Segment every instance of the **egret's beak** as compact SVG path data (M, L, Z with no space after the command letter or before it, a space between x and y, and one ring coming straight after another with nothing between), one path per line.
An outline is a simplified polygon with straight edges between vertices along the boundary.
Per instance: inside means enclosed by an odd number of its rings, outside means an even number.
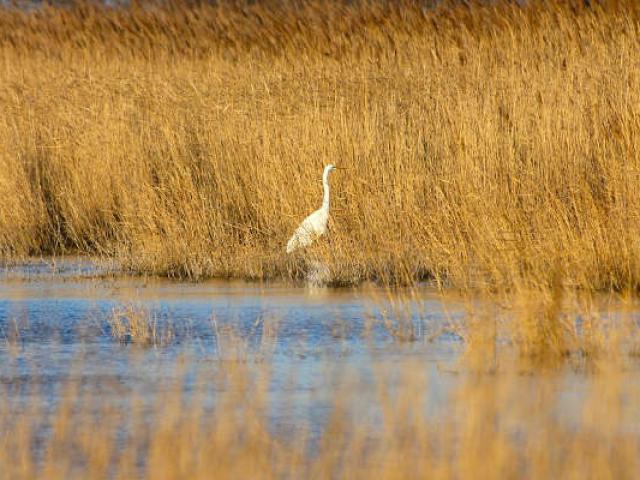
M346 170L349 168L347 167L334 167L335 169L342 170Z

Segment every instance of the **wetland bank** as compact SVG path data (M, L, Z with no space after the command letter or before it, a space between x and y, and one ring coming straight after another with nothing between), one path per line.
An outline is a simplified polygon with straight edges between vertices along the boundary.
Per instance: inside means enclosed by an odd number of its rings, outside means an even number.
M639 8L636 2L505 2L427 5L419 2L307 2L146 3L111 9L92 3L0 10L0 251L4 265L0 277L0 478L465 478L634 477L638 469L638 307L640 208L638 192L640 100ZM319 206L322 167L330 162L349 169L333 174L329 233L308 250L286 256L285 244L303 216ZM321 264L328 288L303 287L310 266Z

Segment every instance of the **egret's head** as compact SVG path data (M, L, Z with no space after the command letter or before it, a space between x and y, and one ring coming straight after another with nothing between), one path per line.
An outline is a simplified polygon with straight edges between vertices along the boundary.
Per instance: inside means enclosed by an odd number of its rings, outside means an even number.
M324 172L327 174L336 169L336 166L333 164L328 164L325 168Z

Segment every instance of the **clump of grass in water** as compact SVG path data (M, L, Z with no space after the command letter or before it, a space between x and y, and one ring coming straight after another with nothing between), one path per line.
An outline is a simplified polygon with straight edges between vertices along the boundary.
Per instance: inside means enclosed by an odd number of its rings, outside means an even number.
M114 308L111 313L108 319L108 323L112 337L124 344L133 344L148 347L155 347L165 345L171 341L173 337L173 331L169 325L159 326L158 319L156 315L145 308L129 305L122 307Z

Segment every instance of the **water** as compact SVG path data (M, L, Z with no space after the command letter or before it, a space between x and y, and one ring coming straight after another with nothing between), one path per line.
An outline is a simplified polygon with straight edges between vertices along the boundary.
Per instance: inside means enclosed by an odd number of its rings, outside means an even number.
M357 389L357 411L374 426L381 416L374 399L377 394L376 373L382 372L400 382L405 365L417 365L427 388L424 408L433 419L445 412L450 393L465 379L457 364L465 345L456 328L469 312L469 301L428 288L391 291L376 287L341 289L311 288L300 286L223 281L193 283L120 275L114 265L73 258L55 261L45 260L5 266L0 275L0 387L5 402L16 411L38 401L46 412L56 411L67 385L73 384L82 392L90 392L97 408L103 405L126 410L135 399L151 415L159 395L174 388L177 381L185 392L206 390L212 407L225 393L220 385L203 385L211 376L204 375L242 363L258 381L263 376L268 385L269 417L274 434L285 436L303 426L318 437L326 425L335 392L347 387ZM553 380L559 398L558 411L563 423L579 422L579 406L590 381L587 374L568 371ZM143 347L130 338L114 339L111 319L131 311L151 320L159 332L157 341ZM522 392L536 392L540 385L538 377L527 375L516 379ZM483 306L479 300L471 306Z
M445 327L463 316L463 304L447 298L446 303L437 292L426 288L398 303L404 291L388 292L380 288L328 289L286 285L220 281L193 283L119 275L112 265L99 265L80 258L54 261L44 260L5 267L0 277L0 340L0 384L9 400L18 407L32 400L45 401L45 408L55 410L64 386L70 381L98 395L99 402L124 407L134 396L152 404L157 395L185 376L180 360L188 356L190 366L199 371L218 368L226 362L241 360L255 366L256 375L269 373L269 388L274 426L283 431L306 422L314 430L320 430L330 398L339 381L331 373L348 367L357 370L365 380L374 364L399 367L408 359L419 359L433 386L433 401L444 401L448 377L441 374L441 368L454 362L462 345L459 337ZM156 323L158 332L171 332L167 339L145 348L113 338L110 319L130 308ZM185 389L197 388L198 375L187 376ZM374 393L374 384L364 385L361 398ZM278 403L287 401L287 409Z

